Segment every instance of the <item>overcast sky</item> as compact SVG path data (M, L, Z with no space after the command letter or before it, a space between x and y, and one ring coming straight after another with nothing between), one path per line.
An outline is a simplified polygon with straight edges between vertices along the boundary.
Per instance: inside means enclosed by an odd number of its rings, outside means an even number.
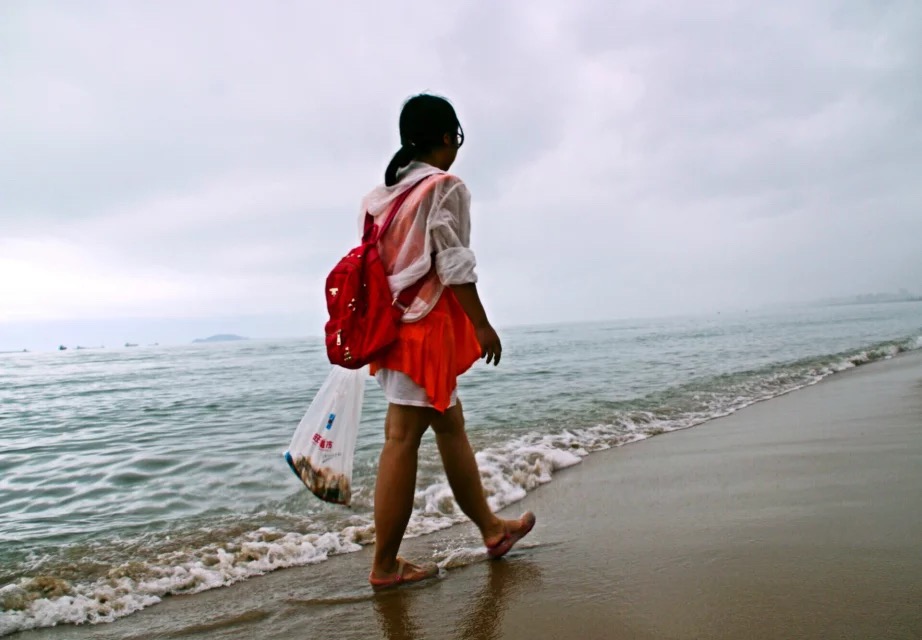
M404 98L424 90L446 95L454 102L467 137L453 171L466 181L473 195L473 247L478 257L482 294L496 325L696 313L875 291L922 290L922 2L906 1L741 3L729 0L690 3L610 0L467 2L183 2L6 0L0 4L0 349L124 341L183 341L205 334L234 330L264 336L320 335L324 318L322 278L354 243L358 202L378 182L398 143L397 118Z

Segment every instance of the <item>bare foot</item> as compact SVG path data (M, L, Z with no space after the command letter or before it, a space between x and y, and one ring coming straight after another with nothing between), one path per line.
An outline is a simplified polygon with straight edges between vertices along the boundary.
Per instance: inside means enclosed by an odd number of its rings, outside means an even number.
M388 572L373 568L369 576L369 582L373 588L378 589L391 587L406 583L421 581L438 575L438 566L434 563L413 564L398 556L395 570Z
M523 514L519 520L502 520L503 528L503 533L489 536L483 539L490 557L497 558L503 556L522 538L529 533L534 526L536 521L535 515L530 511Z

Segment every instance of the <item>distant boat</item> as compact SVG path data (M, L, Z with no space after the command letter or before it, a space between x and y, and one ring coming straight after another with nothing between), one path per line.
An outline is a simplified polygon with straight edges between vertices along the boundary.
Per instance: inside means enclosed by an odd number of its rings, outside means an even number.
M63 345L60 345L58 349L60 350L58 351L63 351L67 350L67 347Z
M138 344L127 342L125 343L125 347L137 347L138 345Z

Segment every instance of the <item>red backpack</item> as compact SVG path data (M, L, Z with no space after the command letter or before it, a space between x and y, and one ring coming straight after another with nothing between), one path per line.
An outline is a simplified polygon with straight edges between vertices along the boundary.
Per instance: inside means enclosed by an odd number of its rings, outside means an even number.
M349 252L334 268L326 279L326 300L330 318L325 327L325 339L329 362L348 369L359 369L381 356L396 339L402 315L417 296L426 278L422 278L395 297L391 294L386 272L378 252L377 241L387 230L406 199L426 178L423 178L396 198L383 224L378 228L370 214L366 213L362 244Z

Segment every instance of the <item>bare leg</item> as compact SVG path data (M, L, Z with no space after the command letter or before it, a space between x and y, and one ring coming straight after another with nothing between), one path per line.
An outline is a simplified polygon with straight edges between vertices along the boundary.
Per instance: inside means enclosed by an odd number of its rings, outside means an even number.
M465 431L463 411L460 402L442 414L434 413L432 424L439 450L450 486L457 502L462 510L479 528L485 543L489 546L502 538L506 531L518 527L517 521L506 521L494 516L486 500L475 458Z
M428 427L435 411L424 408L390 404L385 421L385 443L381 453L376 483L374 503L375 537L375 551L372 575L377 578L393 574L397 571L397 554L412 511L416 481L418 449L422 435Z

